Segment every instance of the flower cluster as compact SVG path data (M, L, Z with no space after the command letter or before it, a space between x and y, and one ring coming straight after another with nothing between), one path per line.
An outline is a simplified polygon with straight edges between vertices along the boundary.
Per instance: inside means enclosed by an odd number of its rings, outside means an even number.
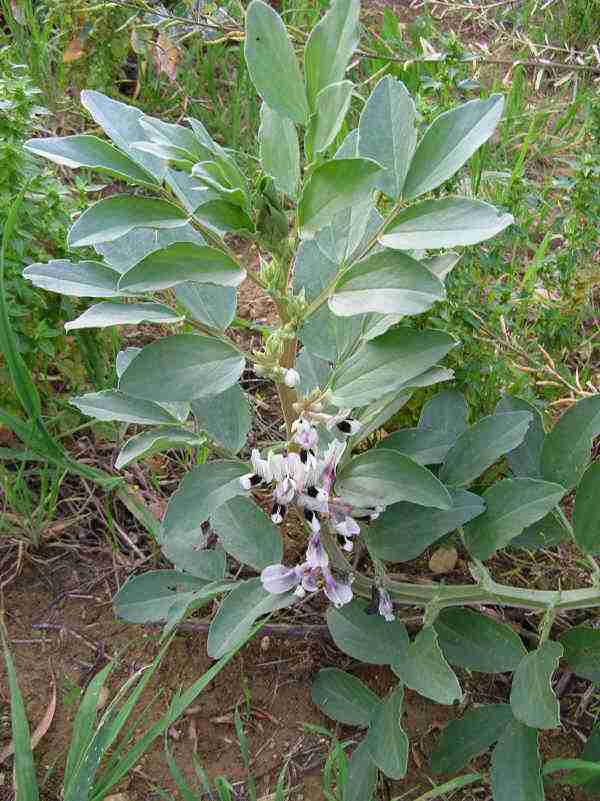
M331 440L323 451L319 451L319 434L315 425L323 425L327 430L350 436L359 431L359 423L351 418L349 409L343 409L335 414L325 414L319 406L305 411L292 425L292 441L283 453L269 452L265 459L256 448L251 453L252 472L245 475L240 479L243 488L249 490L262 486L272 485L272 502L271 519L276 524L281 523L292 505L300 510L310 531L304 562L293 567L277 564L268 566L262 571L261 578L264 588L271 593L283 593L294 589L299 597L321 590L337 608L352 600L351 577L342 579L335 578L329 563L329 557L321 541L321 524L326 522L331 532L336 534L345 550L352 552L355 538L360 534L359 521L372 521L379 515L383 508L368 505L358 508L335 496L334 487L338 466L346 450L347 442L336 439ZM378 610L386 619L394 619L384 602Z

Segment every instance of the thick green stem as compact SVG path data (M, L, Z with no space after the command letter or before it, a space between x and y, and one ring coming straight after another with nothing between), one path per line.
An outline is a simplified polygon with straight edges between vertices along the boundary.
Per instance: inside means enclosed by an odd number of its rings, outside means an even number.
M600 590L599 586L562 591L550 591L522 589L497 583L480 563L471 565L471 571L476 583L471 585L446 585L439 583L425 584L409 583L388 579L385 586L396 604L425 607L433 602L438 609L454 606L473 605L495 605L528 609L542 613L552 609L556 612L600 607ZM334 568L344 573L354 575L353 590L355 594L367 598L371 598L372 579L353 570L333 536L323 528L322 540Z

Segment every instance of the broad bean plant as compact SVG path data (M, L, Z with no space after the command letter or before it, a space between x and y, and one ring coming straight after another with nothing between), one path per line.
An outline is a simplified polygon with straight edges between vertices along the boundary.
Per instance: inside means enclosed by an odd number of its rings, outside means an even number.
M448 331L425 327L417 317L445 299L444 279L460 258L451 248L483 242L512 224L511 216L478 199L445 195L442 187L492 135L502 113L503 97L496 94L459 105L423 126L404 83L385 74L366 99L345 74L359 41L359 0L335 0L301 49L270 5L252 0L246 14L245 59L260 101L259 172L247 170L253 155L235 153L218 143L194 117L172 125L94 91L82 92L81 103L110 141L93 134L31 140L28 149L68 168L86 167L136 187L94 202L72 225L67 244L97 255L27 266L23 274L39 288L98 301L65 327L73 329L155 323L160 336L143 347L122 349L116 360L117 388L73 398L72 403L90 417L146 427L126 441L115 460L118 469L161 449L210 447L211 457L189 471L170 501L160 531L160 549L173 567L130 578L115 598L115 612L129 622L165 621L167 630L213 598L223 599L209 629L208 653L218 659L247 636L259 618L295 604L308 594L323 593L330 603L326 616L334 642L354 660L391 667L399 682L387 698L379 698L353 675L334 669L321 670L313 687L314 700L330 718L366 730L351 759L347 801L365 801L373 795L379 770L396 780L406 773L409 744L400 722L405 686L442 705L460 701L464 695L453 665L474 672L514 674L508 703L472 708L443 734L433 757L433 770L450 774L493 745L491 783L495 801L537 801L544 796L537 730L560 726L559 707L550 680L562 657L580 677L599 679L600 630L581 625L552 640L554 616L600 605L600 574L593 555L600 551L600 465L589 466L592 437L600 431L600 395L575 403L548 433L536 405L506 395L494 414L471 424L464 396L445 388L424 404L418 426L375 436L417 391L453 378L442 360L458 343ZM568 537L576 544L590 573L580 589L541 591L498 584L486 564L501 548L552 545ZM393 571L451 533L460 539L470 557L470 580L464 584L401 581ZM254 399L244 389L244 370L275 384L281 406L281 436L248 450ZM245 277L274 301L278 323L242 322L236 315L237 290ZM539 634L525 646L518 633L492 607L519 607L539 614ZM423 627L411 640L397 613L403 605L423 609ZM260 333L260 345L246 352L232 332L243 324ZM576 490L572 525L561 509L560 500ZM259 268L251 270L237 254L259 251ZM362 108L356 129L346 122L352 101Z

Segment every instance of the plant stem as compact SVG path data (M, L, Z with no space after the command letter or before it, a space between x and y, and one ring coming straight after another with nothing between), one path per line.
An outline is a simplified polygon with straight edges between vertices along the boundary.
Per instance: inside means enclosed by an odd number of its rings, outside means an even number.
M441 583L422 584L402 582L388 579L386 586L395 604L425 607L433 601L439 610L447 607L469 605L497 605L506 607L523 608L543 613L552 608L557 613L571 610L600 607L600 587L596 586L563 591L528 590L500 584L493 580L486 568L480 564L472 564L470 567L476 583L471 585L445 585ZM370 599L373 579L354 571L332 535L323 527L321 533L322 541L330 558L333 567L348 575L354 575L353 594Z

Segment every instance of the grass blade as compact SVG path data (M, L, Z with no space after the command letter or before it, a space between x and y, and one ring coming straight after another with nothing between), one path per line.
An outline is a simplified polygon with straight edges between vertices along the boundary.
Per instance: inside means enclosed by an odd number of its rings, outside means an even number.
M18 684L13 660L5 636L4 631L0 629L4 652L5 662L11 701L11 715L12 735L15 754L14 761L15 767L16 801L40 801L29 728L24 703Z

